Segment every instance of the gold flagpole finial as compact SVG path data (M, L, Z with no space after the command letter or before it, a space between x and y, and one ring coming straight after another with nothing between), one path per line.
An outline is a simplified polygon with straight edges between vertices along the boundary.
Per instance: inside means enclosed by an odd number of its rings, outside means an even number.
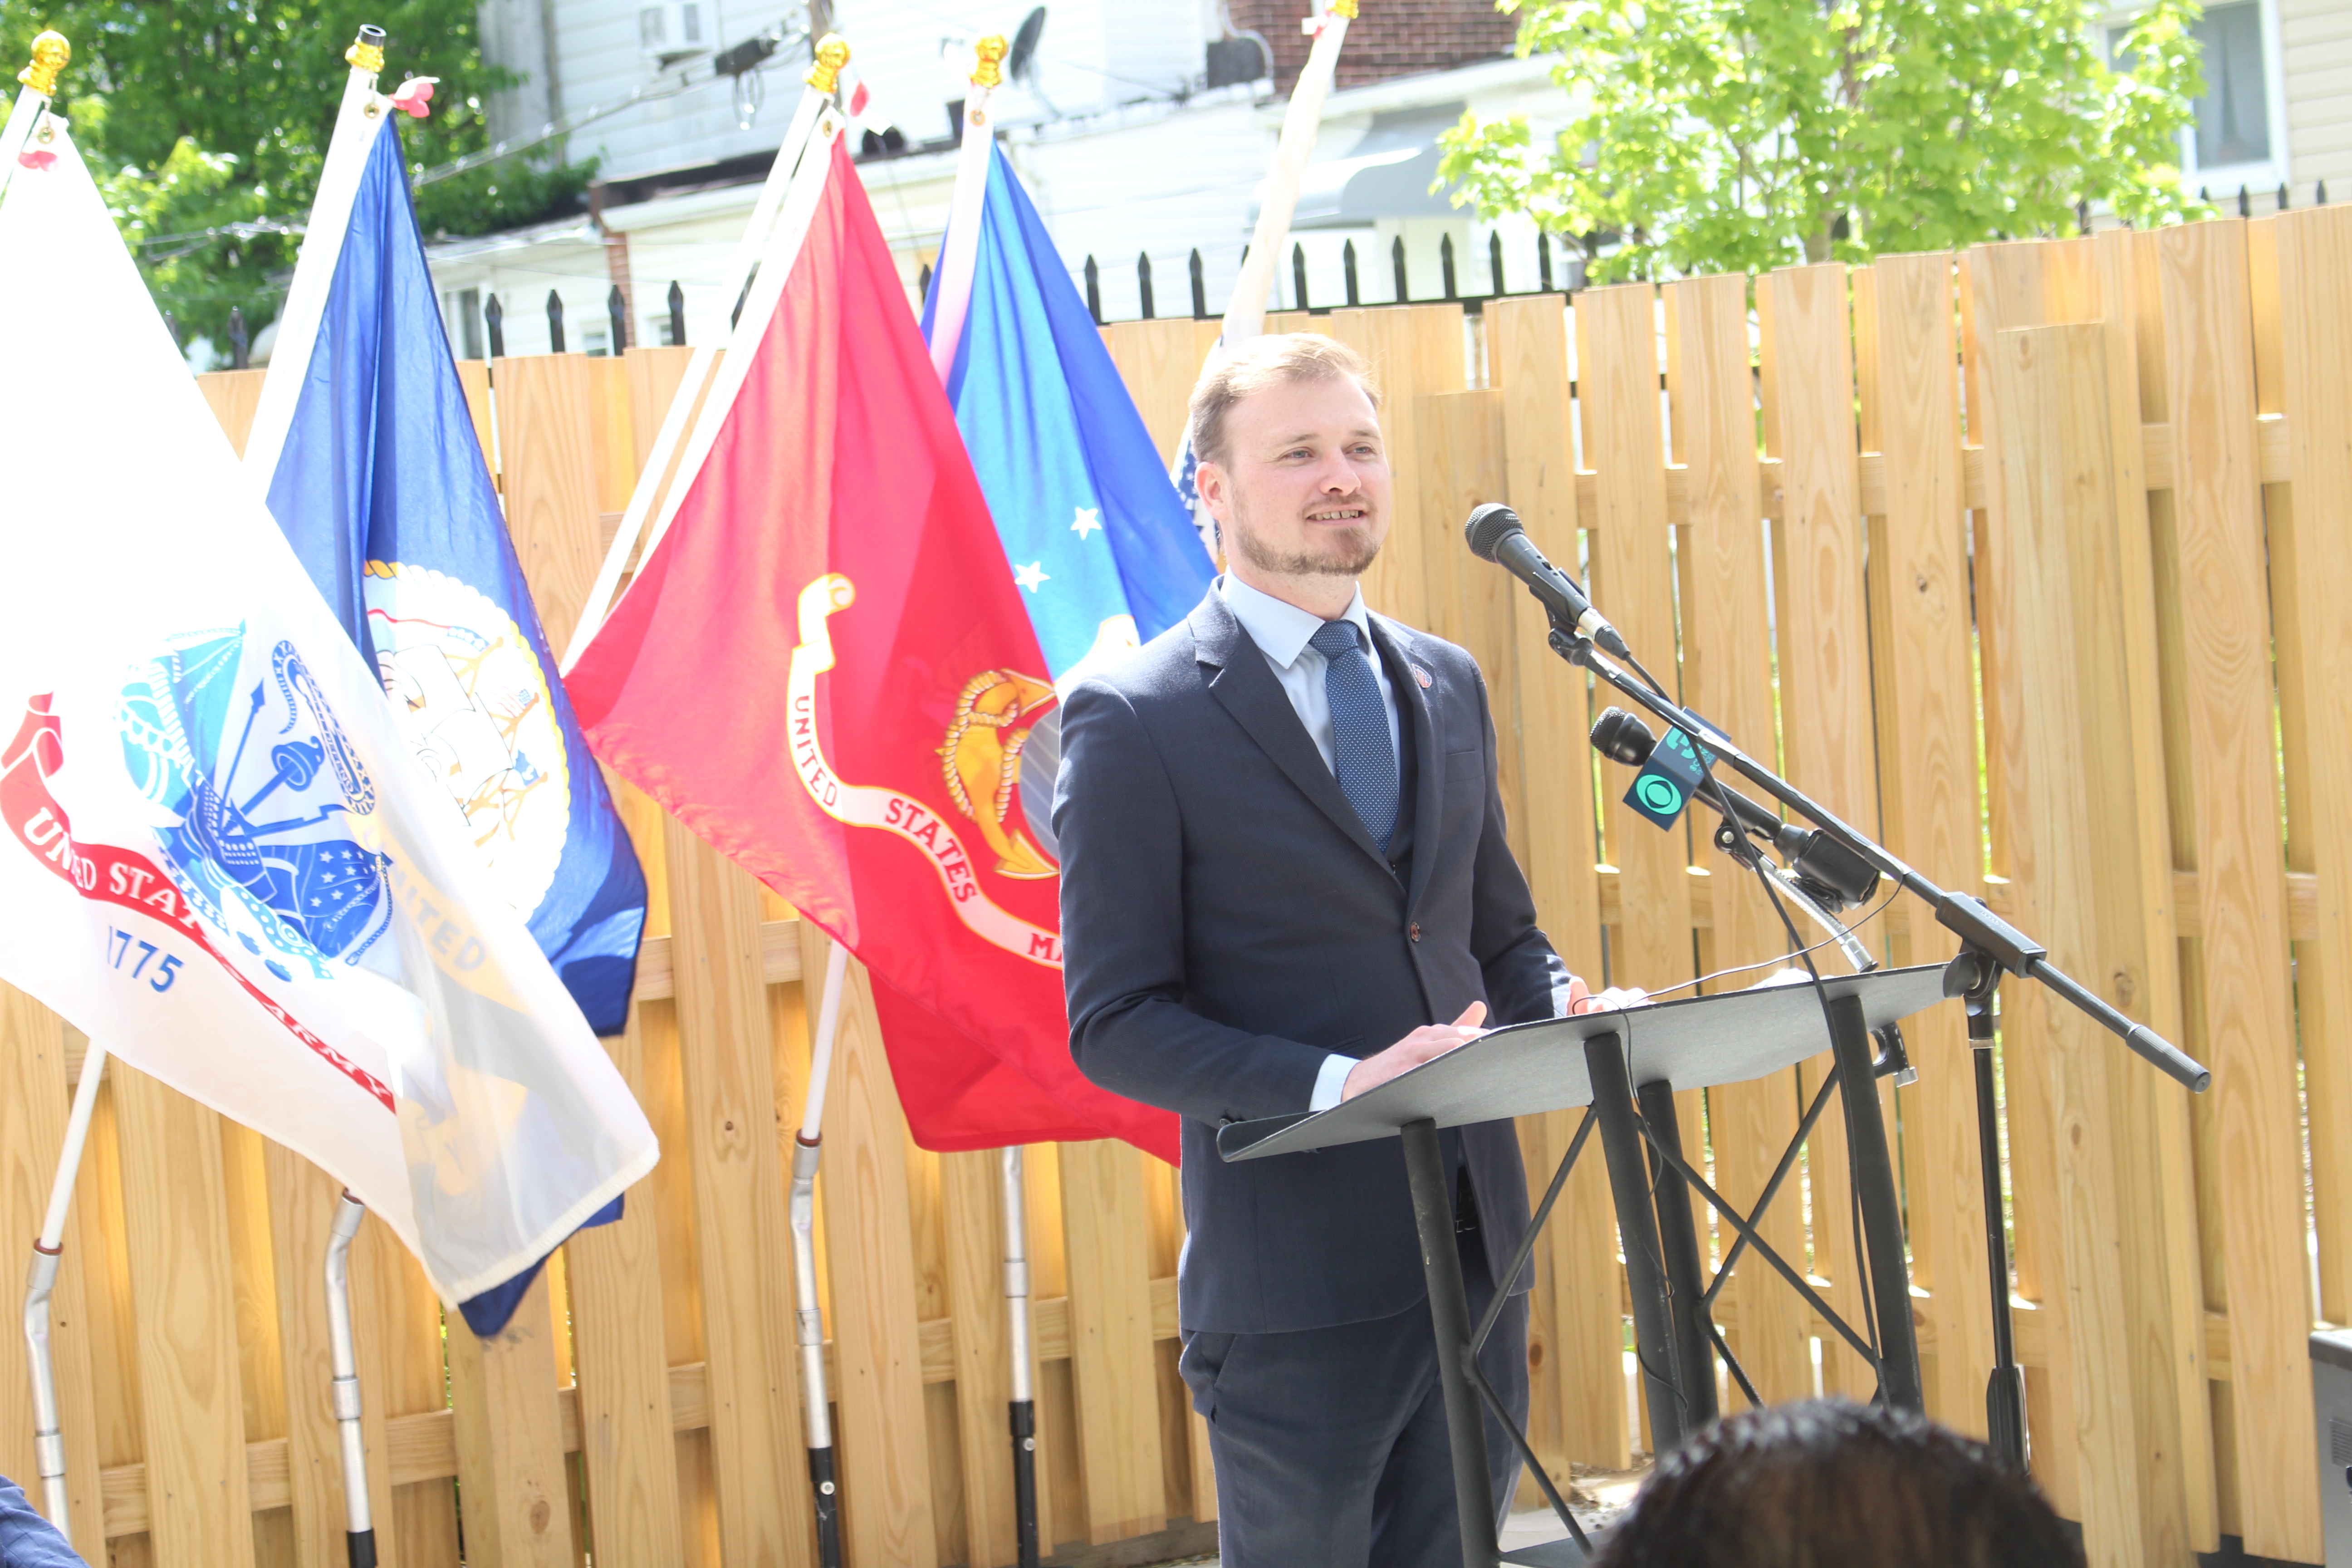
M373 25L362 25L354 41L346 52L345 59L353 68L379 73L384 68L385 58L383 46L386 36L384 30Z
M838 90L840 74L851 58L851 48L837 34L827 34L818 43L815 53L815 61L804 77L805 83L822 93L830 94Z
M68 39L58 32L50 30L40 33L32 43L30 62L18 77L20 82L40 95L54 98L58 77L71 58L71 49Z
M1347 19L1353 20L1358 16L1358 0L1331 0L1329 14Z
M1008 42L1002 34L992 34L980 38L974 45L977 65L970 79L975 86L992 89L1003 82L1001 64L1009 51Z

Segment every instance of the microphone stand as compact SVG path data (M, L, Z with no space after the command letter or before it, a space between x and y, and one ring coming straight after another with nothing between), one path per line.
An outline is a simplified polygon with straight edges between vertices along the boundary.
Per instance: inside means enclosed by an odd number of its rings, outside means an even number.
M2195 1093L2209 1088L2211 1072L2144 1025L2137 1024L2048 962L2047 949L2000 917L1977 897L1945 890L1744 752L1716 726L1704 723L1660 691L1630 675L1549 605L1549 647L1569 663L1588 669L1654 717L1700 740L1715 756L1933 909L1937 921L1959 939L1960 951L1946 971L1945 994L1964 999L1973 1058L1996 1361L1986 1394L1990 1447L2021 1472L2029 1455L2021 1371L2016 1363L2009 1285L2009 1258L2002 1215L1992 1052L1997 985L2004 973L2035 981L2115 1035L2139 1056ZM1708 774L1709 789L1735 831L1738 817Z

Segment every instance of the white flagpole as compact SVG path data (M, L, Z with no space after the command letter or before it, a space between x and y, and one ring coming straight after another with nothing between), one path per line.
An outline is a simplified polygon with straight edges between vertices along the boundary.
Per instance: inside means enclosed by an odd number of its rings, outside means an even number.
M1015 1491L1017 1568L1038 1568L1040 1551L1035 1471L1035 1415L1031 1376L1032 1347L1030 1282L1025 1237L1024 1150L1016 1143L1002 1150L1001 1179L1004 1235L1003 1289L1007 1300L1011 1364L1009 1411Z
M17 160L54 98L57 77L70 58L70 44L59 32L46 31L37 36L31 46L31 60L17 79L23 85L4 129L0 131L0 190L4 190L18 163Z
M566 674L585 650L611 606L647 518L658 500L667 502L664 483L693 414L695 405L717 362L718 344L709 342L696 347L641 471L616 534L590 592L559 668ZM755 203L752 214L721 280L740 309L748 307L747 292L821 112L838 89L840 75L852 55L848 45L836 35L828 35L817 45L816 60L804 76L805 90ZM674 508L665 504L663 528ZM690 477L691 469L680 468L680 478Z
M1315 32L1315 43L1288 102L1274 163L1267 181L1255 233L1223 321L1221 343L1231 345L1262 333L1266 300L1293 218L1303 175L1314 152L1324 108L1349 21L1357 15L1357 0L1334 0L1322 17L1307 19L1305 26Z
M50 1299L61 1263L63 1230L107 1057L106 1049L93 1039L87 1047L41 1232L35 1244L23 1311L23 1330L27 1347L36 1430L36 1466L42 1483L45 1510L52 1526L70 1543L69 1501L66 1483L66 1457L50 1344Z
M1323 110L1349 24L1358 13L1358 0L1333 0L1323 16L1306 18L1303 25L1316 38L1286 108L1276 156L1264 190L1257 224L1222 321L1220 336L1203 365L1204 372L1245 340L1262 334L1266 299L1295 212L1299 188L1317 140ZM1215 524L1200 502L1195 485L1196 457L1188 427L1181 438L1170 469L1170 479L1191 510L1204 548L1213 562L1218 556Z
M383 131L390 105L375 89L383 63L383 30L363 25L345 58L350 67L319 185L285 303L278 320L278 334L243 456L243 466L257 494L265 496L275 475L308 370L360 184L375 137Z
M815 1506L821 1568L842 1568L838 1483L829 1418L822 1314L817 1292L814 1236L814 1185L821 1157L821 1122L835 1048L848 953L836 941L830 943L814 1047L810 1085L802 1124L795 1137L789 1215L794 1266L797 1340L802 1360L807 1455Z
M346 1189L338 1203L324 1265L331 1373L331 1409L338 1423L347 1518L346 1538L348 1568L377 1568L376 1544L373 1531L353 1325L349 1289L349 1251L366 1213L364 1205Z
M937 272L937 301L929 346L933 363L943 385L948 382L958 353L970 306L987 183L992 160L994 132L987 111L994 89L1002 83L1001 62L1009 49L1003 35L989 35L975 43L976 67L971 77L949 220Z

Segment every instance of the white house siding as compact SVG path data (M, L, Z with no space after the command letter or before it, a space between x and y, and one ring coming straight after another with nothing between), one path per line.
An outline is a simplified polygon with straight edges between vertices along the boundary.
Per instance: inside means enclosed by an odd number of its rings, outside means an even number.
M2286 115L2293 181L2299 199L2308 199L2303 188L2325 180L2337 201L2352 195L2352 4L2345 0L2277 0L2285 89Z

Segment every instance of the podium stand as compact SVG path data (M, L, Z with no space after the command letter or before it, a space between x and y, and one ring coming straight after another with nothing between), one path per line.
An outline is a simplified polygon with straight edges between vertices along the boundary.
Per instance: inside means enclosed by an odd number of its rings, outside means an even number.
M1504 1299L1471 1324L1437 1133L1444 1128L1584 1106L1591 1108L1550 1184L1505 1283L1518 1274L1591 1132L1599 1130L1625 1256L1639 1366L1656 1447L1666 1450L1717 1414L1714 1359L1719 1352L1752 1401L1756 1394L1707 1315L1715 1293L1748 1249L1783 1277L1877 1373L1884 1400L1916 1411L1923 1402L1897 1193L1877 1096L1871 1033L1946 998L1946 967L1932 965L1822 978L1821 984L1774 985L1501 1028L1321 1113L1226 1124L1218 1136L1224 1161L1260 1159L1388 1137L1401 1137L1423 1259L1452 1450L1465 1568L1570 1568L1586 1561L1588 1542L1475 1361ZM1834 1087L1843 1105L1874 1322L1860 1332L1822 1300L1801 1269L1765 1243L1756 1226L1787 1177ZM1766 1077L1827 1050L1835 1061L1752 1214L1730 1205L1683 1158L1671 1094ZM1496 1414L1570 1531L1570 1539L1502 1554L1491 1496L1482 1405ZM1695 1191L1738 1234L1713 1283L1704 1281L1689 1194Z

